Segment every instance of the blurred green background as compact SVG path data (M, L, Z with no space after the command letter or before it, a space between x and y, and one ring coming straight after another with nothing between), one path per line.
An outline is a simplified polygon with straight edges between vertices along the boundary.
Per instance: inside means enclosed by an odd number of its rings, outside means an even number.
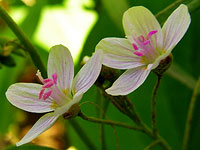
M85 55L91 56L94 51L96 45L103 37L124 37L122 25L122 18L123 12L132 6L143 5L156 14L175 1L172 0L103 0L1 0L0 5L4 7L30 39L38 51L43 61L46 65L50 47L57 44L63 44L69 48L73 56L77 72L80 67L80 62ZM38 82L35 74L37 69L33 65L29 57L21 57L17 52L13 51L8 57L0 59L0 149L12 150L14 149L23 150L27 149L42 150L52 149L84 150L88 149L69 123L61 118L53 127L33 141L34 144L44 146L43 148L28 144L19 148L11 146L21 139L42 114L35 114L27 113L16 108L9 103L5 97L5 92L10 84L17 82ZM157 109L158 121L157 121L160 134L167 140L174 150L181 149L186 118L189 101L193 90L171 76L166 74L163 78L161 85L158 92L158 102ZM173 49L174 63L181 67L189 75L196 80L200 73L200 46L199 42L200 32L199 23L200 10L197 10L191 13L192 22L186 34L179 44ZM152 90L156 80L156 76L152 73L148 78L143 85L130 95L131 100L135 104L137 109L145 123L151 126L150 113L150 103ZM143 150L152 140L144 134L126 129L116 127L119 145L121 150L129 149L130 150ZM191 138L189 142L189 150L199 150L200 144L200 108L200 102L198 99L195 108L194 118L192 123ZM96 146L100 149L100 125L84 121L79 117L75 118ZM1 19L0 21L0 38L1 52L3 46L7 43L11 42L17 38ZM107 149L112 150L116 149L116 138L113 129L109 126L105 126L105 135ZM81 102L90 101L97 103L103 99L97 88L94 85L84 96ZM109 104L107 115L110 119L132 123L127 117L123 115L111 104ZM95 106L85 102L81 107L83 111L90 116L97 116L97 110ZM152 150L159 150L160 146L156 146ZM5 59L9 59L9 61L2 61ZM22 55L28 56L26 53Z

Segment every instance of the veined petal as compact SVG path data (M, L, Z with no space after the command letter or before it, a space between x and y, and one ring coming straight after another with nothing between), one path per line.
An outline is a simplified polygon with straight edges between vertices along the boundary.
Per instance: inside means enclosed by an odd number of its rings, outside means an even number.
M80 95L84 93L93 85L100 73L102 65L103 53L101 50L97 50L84 66L83 66L74 79L72 89L72 93L76 96Z
M167 50L168 55L171 51L182 38L185 33L187 30L191 21L190 15L189 14L188 9L186 5L181 4L168 18L164 25L162 29L164 38L164 42L163 49Z
M119 69L128 69L133 68L144 65L144 64L141 63L141 57L134 55L134 50L132 45L128 39L122 38L105 38L98 43L96 47L96 50L103 50L103 55L104 53L103 60L103 64L109 67Z
M160 25L155 17L149 10L142 6L137 6L135 7L130 8L124 13L123 18L123 25L126 35L126 36L131 37L134 39L140 37L142 34L146 39L149 33L149 32L157 30L157 33L152 36L151 39L153 46L155 49L159 50L163 43L163 37Z
M28 132L16 145L17 146L19 146L27 143L31 141L42 133L48 129L52 126L59 116L60 115L54 115L54 113L50 113L46 114L40 118Z
M60 89L62 90L66 90L70 93L71 92L71 88L74 74L74 69L73 60L71 55L68 49L62 45L55 45L57 46L53 46L50 50L48 62L48 77L51 78L54 73L57 73L57 81L58 87L62 88Z
M111 95L117 96L118 95L126 95L132 92L138 88L146 79L149 74L150 73L152 64L148 65L150 66L143 66L125 71L113 84L111 87L106 90L107 93Z
M52 106L52 100L49 98L45 100L39 99L39 94L42 88L42 85L38 84L30 83L17 83L12 85L7 89L6 96L10 103L15 106L26 111L31 112L42 113L52 111L55 109Z

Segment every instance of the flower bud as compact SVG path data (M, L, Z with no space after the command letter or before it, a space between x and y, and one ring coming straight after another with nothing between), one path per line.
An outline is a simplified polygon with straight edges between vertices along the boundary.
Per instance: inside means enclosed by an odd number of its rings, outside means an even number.
M157 67L152 71L158 76L162 76L165 71L171 66L173 60L173 56L170 52L170 56L169 54L165 59L161 60L158 66L159 67Z

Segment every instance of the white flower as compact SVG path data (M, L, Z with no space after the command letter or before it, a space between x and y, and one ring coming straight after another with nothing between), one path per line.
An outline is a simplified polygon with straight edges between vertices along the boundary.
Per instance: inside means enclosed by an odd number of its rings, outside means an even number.
M48 64L48 78L44 80L39 71L38 70L37 75L43 84L27 83L17 83L10 86L6 92L6 96L10 103L19 108L29 112L42 113L50 112L40 118L24 137L15 145L19 146L29 142L45 131L52 126L58 117L62 115L69 110L71 106L79 102L84 94L94 83L99 75L101 69L102 57L102 51L97 51L82 68L79 72L74 79L74 67L72 57L68 49L62 45L58 45L51 48L49 55Z
M111 87L106 90L107 93L113 95L126 95L137 89L146 79L152 69L155 69L159 64L161 60L165 58L170 54L172 50L181 39L187 30L191 21L187 6L181 4L169 17L161 29L160 25L153 14L149 10L144 7L140 6L130 8L124 13L123 18L123 25L125 32L127 38L106 38L100 41L96 47L96 50L103 50L104 55L103 64L109 67L119 69L127 69L113 84Z

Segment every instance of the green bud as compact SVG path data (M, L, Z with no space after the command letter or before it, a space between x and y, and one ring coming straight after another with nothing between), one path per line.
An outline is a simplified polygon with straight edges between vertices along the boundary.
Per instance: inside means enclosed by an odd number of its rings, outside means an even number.
M169 54L165 59L161 60L157 68L156 68L152 71L158 76L162 76L165 71L171 66L173 60L173 56L170 52L170 56Z
M79 114L80 110L80 106L79 103L75 103L77 104L72 105L68 111L67 112L63 114L63 118L66 119L70 119L75 117Z

